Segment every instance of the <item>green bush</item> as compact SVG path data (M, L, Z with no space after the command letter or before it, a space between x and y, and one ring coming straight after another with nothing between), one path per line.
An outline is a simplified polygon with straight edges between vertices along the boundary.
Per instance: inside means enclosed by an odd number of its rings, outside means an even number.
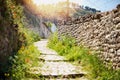
M110 65L109 68L105 67L105 66L102 62L97 56L97 52L96 54L94 50L94 52L89 49L88 49L83 46L77 46L75 45L75 41L74 39L70 37L66 37L64 36L59 39L58 40L58 36L56 32L55 34L52 35L54 36L51 36L48 43L48 47L52 48L53 49L58 52L58 54L65 56L68 60L73 61L79 62L78 65L80 62L80 66L81 65L90 73L87 75L90 80L120 80L120 70L113 70Z
M39 61L38 60L38 56L40 56L40 53L37 49L36 51L36 47L33 46L35 45L31 45L29 46L25 46L27 47L23 46L21 48L16 55L10 57L10 62L12 65L10 72L13 80L20 80L24 78L25 78L25 76L27 72L27 69L28 71L30 67L31 68L33 66L37 66Z
M40 40L41 39L39 35L34 32L33 32L28 29L24 27L25 28L21 28L20 30L23 35L19 38L23 38L24 37L26 39L21 39L24 41L25 40L24 44L27 45L31 44L32 43Z
M40 39L40 37L36 34L31 31L29 31L29 30L25 28L21 28L22 34L20 34L20 38L19 39L24 42L22 42L23 44L19 51L13 56L10 57L10 62L12 66L13 67L11 67L9 72L12 77L13 80L20 80L26 77L27 73L27 72L29 69L31 67L36 65L37 66L39 61L38 58L39 55L40 57L40 53L37 49L33 44L33 42L39 41Z
M52 35L54 36L51 36L48 43L48 47L55 49L60 55L64 55L68 53L68 51L72 48L70 47L75 46L75 40L71 38L67 38L63 36L59 41L57 32Z

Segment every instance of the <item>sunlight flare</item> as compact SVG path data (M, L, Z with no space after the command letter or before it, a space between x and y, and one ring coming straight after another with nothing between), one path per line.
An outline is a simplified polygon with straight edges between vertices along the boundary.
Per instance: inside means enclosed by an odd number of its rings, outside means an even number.
M49 17L52 18L57 17L61 17L66 18L68 12L67 1L68 0L32 0L32 3L34 4L30 5L36 7L34 8L35 12L41 14L41 15L46 17L49 18ZM77 3L79 1L80 3L81 0L69 0L71 4L70 7L71 7L72 3ZM72 8L69 8L69 12L72 13L69 15L73 15L73 14L75 11L76 10Z
M66 1L64 0L32 0L34 4L39 5L44 4L45 5L49 4L53 4L57 3L61 1Z

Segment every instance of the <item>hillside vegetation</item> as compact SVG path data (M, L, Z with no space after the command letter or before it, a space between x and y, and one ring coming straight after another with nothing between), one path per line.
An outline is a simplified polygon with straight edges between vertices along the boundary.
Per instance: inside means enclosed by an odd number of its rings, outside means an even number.
M20 80L25 77L26 73L26 72L29 68L30 67L34 65L34 63L38 63L36 61L36 56L34 55L39 55L41 54L37 51L36 47L33 46L33 42L40 40L40 37L36 34L32 32L25 28L25 23L23 22L25 17L24 16L23 12L23 8L20 3L21 3L21 1L13 0L0 0L0 27L1 25L0 32L0 44L3 44L1 45L0 46L0 79L4 79Z

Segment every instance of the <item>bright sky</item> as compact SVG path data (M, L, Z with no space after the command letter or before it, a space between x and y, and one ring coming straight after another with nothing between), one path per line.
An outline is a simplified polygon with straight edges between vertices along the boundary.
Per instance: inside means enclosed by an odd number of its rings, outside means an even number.
M81 5L89 6L90 7L95 8L102 11L106 11L111 10L115 8L117 4L120 4L120 0L70 0L71 2L75 2L80 4ZM65 0L34 0L34 3L38 4L36 5L43 4L51 4L56 3L62 1L67 1Z

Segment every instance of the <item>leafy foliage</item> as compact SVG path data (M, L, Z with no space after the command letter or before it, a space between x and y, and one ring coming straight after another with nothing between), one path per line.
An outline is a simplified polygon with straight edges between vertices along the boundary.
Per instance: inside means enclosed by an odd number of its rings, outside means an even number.
M29 71L29 68L36 65L37 66L38 66L38 62L39 62L37 57L41 54L40 53L38 50L35 49L37 48L32 45L26 47L22 46L21 48L18 52L17 54L12 57L10 57L10 63L12 64L11 71L11 75L13 80L20 80L24 78L25 78L25 76L27 72L28 69Z
M30 45L32 43L40 40L40 36L34 32L33 32L28 29L24 27L25 28L21 28L22 33L21 31L22 34L20 34L21 38L20 36L21 42L22 40L25 46L27 45Z
M45 25L46 23L47 27L52 27L52 22L46 22Z

